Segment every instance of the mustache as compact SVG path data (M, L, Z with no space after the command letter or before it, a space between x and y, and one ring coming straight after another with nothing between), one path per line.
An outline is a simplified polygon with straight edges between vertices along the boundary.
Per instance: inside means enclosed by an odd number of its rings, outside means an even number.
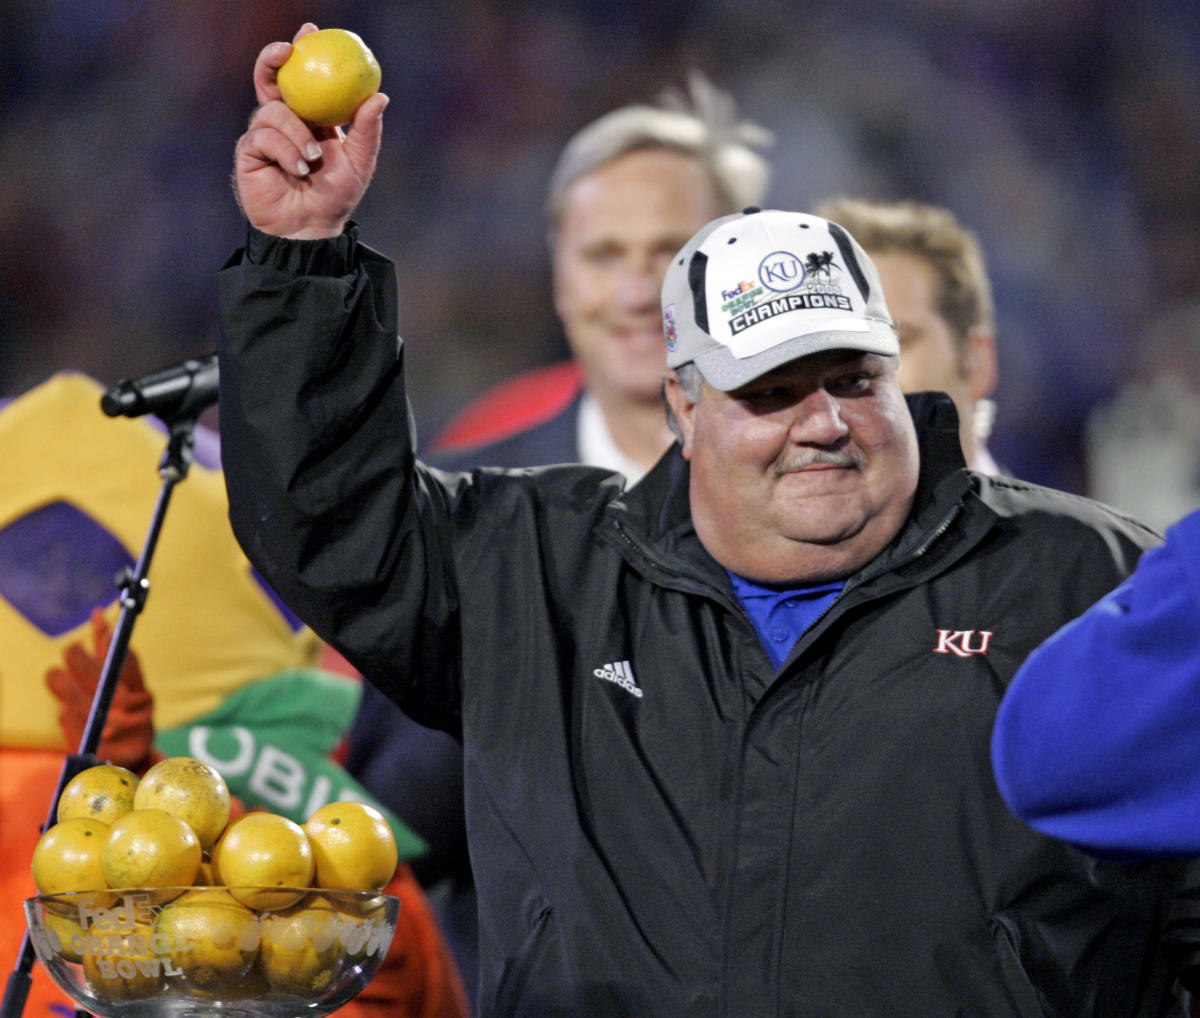
M811 449L793 455L775 466L774 473L776 477L792 472L798 471L814 465L824 465L861 470L866 466L866 457L857 449L848 449L839 451Z

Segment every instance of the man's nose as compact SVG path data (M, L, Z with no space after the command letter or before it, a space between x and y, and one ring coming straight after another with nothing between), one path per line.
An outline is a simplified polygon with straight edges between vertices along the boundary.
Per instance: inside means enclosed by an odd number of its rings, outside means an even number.
M849 428L842 416L840 402L824 389L817 389L800 399L792 408L793 418L790 431L791 439L799 444L822 445L834 445L849 434Z
M622 277L619 297L626 308L639 311L649 309L657 310L659 304L662 280L656 266L648 260L635 260L628 265Z

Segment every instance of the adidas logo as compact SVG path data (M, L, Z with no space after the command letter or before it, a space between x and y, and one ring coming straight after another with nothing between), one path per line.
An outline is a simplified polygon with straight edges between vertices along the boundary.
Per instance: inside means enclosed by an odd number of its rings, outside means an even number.
M594 670L594 676L615 683L639 698L643 697L643 692L635 682L630 664L628 660L606 664Z

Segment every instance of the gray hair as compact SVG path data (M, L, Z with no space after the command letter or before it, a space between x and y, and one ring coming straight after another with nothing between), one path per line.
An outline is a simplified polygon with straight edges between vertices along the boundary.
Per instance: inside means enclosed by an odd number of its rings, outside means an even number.
M561 154L551 176L547 203L551 237L558 228L566 191L578 178L631 151L660 148L678 151L700 159L713 181L720 216L762 204L770 179L770 166L758 149L768 148L773 140L771 133L758 125L738 121L735 101L708 81L699 71L692 71L688 77L688 96L672 90L661 95L655 104L632 104L599 117L572 137Z
M676 376L685 395L690 403L695 404L699 399L703 381L702 375L697 365L693 362L687 362L674 369ZM674 436L681 442L683 441L682 429L669 403L665 397L665 384L664 386L664 400L667 423Z

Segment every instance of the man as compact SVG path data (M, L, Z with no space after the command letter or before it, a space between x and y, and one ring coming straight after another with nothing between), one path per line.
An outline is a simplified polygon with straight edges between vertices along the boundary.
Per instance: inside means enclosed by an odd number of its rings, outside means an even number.
M454 470L481 465L520 467L562 462L581 462L620 471L634 484L674 440L664 418L661 395L664 360L659 295L667 261L707 220L762 202L769 166L751 145L766 142L765 132L736 120L732 101L700 77L693 75L688 105L668 95L657 105L633 105L610 112L578 131L565 147L551 175L547 203L556 308L574 360L529 372L503 384L451 425L427 461ZM445 735L414 724L382 692L366 687L349 743L348 768L431 843L431 851L415 868L430 889L469 986L475 986L477 928L463 807L461 746Z
M714 217L762 203L769 177L768 163L754 148L769 143L769 134L749 123L737 122L733 102L698 75L692 75L690 105L669 94L656 105L632 105L608 113L579 131L566 145L552 173L547 203L555 306L574 359L511 379L448 425L434 443L438 465L524 466L578 461L619 470L634 484L656 461L673 441L662 414L661 385L663 369L659 293L667 261L694 232Z
M1155 1015L1171 1013L1174 963L1193 961L1180 927L1162 928L1176 870L1100 864L1020 823L1003 805L989 776L987 742L999 692L1026 652L1127 574L1153 534L1094 503L1012 481L996 482L964 469L952 403L939 396L905 402L896 379L897 342L873 265L846 231L819 217L769 212L721 218L698 233L673 260L662 289L669 406L681 439L633 489L613 472L582 466L444 473L416 462L407 425L393 267L345 228L378 156L385 97L367 99L347 136L313 135L279 101L273 75L288 47L267 47L255 68L260 106L236 149L237 194L252 227L246 248L221 272L222 424L233 525L252 560L311 623L417 719L461 733L481 929L483 1015ZM304 182L291 169L311 139L323 152Z
M993 760L999 787L1013 810L1039 830L1102 854L1144 854L1200 855L1200 617L1200 509L1169 527L1165 544L1144 554L1134 574L1077 620L1071 622L1032 653L1019 670L1001 704L993 735Z
M995 412L991 399L998 373L991 288L981 247L975 234L961 225L949 209L912 202L874 202L842 197L819 203L814 212L841 225L862 244L877 267L901 344L899 382L905 392L942 391L951 396L958 412L964 454L970 468L992 475L1000 472L986 445Z

